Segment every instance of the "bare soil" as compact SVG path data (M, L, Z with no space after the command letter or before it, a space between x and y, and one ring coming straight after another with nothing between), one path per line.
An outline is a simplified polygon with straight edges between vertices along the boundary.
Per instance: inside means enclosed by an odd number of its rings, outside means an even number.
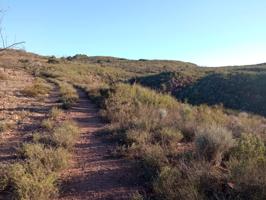
M112 143L107 142L98 135L105 126L105 125L102 121L94 104L90 101L85 93L79 91L80 99L68 114L69 118L77 122L81 130L81 136L74 149L74 155L71 168L66 171L62 174L62 192L59 199L73 200L79 199L102 200L130 200L134 193L141 189L138 183L137 177L135 175L132 163L124 159L118 158L114 158L111 153L114 151L115 147Z
M0 68L1 73L5 75L7 79L0 80L0 119L1 123L6 124L7 128L0 133L0 163L10 163L16 161L16 148L28 138L34 131L38 129L40 125L40 121L44 118L52 106L56 104L57 99L57 95L55 91L54 91L48 96L40 98L30 98L22 95L21 91L27 86L32 85L34 78L30 75L22 71L6 69L4 70Z

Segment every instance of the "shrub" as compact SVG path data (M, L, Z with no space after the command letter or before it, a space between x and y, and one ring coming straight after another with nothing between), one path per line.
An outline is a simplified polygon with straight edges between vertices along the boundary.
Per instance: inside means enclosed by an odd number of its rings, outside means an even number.
M49 56L47 63L52 64L58 64L59 63L59 59L58 61L55 56L51 56L50 58Z
M54 120L57 120L62 114L62 110L56 107L53 107L50 112L49 115L50 118Z
M77 92L73 86L67 83L63 82L59 82L60 92L61 98L60 96L60 101L62 104L63 108L67 109L71 107L78 99L78 96Z
M182 173L179 169L175 168L168 167L164 167L160 173L157 179L154 181L153 186L154 191L156 196L156 199L175 200L179 199L180 200L185 200L189 199L192 200L196 200L201 199L200 197L198 185L197 181L193 180L191 177L187 177L187 175L182 174ZM197 177L192 177L195 178Z
M55 121L52 120L54 119L47 118L49 119L44 119L41 124L41 126L49 131L51 131L55 126Z
M155 133L155 136L156 140L164 146L171 146L175 145L180 142L183 138L183 134L178 130L175 128L170 128L166 127L159 130L159 131Z
M56 175L53 173L47 173L46 169L42 167L44 166L39 161L35 160L31 160L29 161L15 164L8 166L8 169L6 169L6 178L8 181L8 185L6 189L9 188L13 191L12 194L12 199L20 199L24 200L33 199L47 200L52 198L57 194L57 190L55 182L56 180Z
M8 126L6 122L4 121L0 121L0 133L5 132L8 128Z
M24 158L32 160L39 160L48 171L55 172L63 169L67 166L69 158L69 154L66 150L61 148L55 149L48 147L46 147L42 144L32 144L28 143L30 144L24 144L20 150L20 155Z
M244 172L238 161L239 155L230 151L237 152L246 152L241 154L251 157L258 157L257 152L264 152L261 141L256 143L250 147L250 143L243 143L242 147L248 147L250 151L242 150L233 150L235 145L235 140L232 135L237 136L236 132L240 132L252 130L259 134L265 132L262 119L247 117L241 119L231 111L226 111L222 108L217 106L212 108L207 106L194 107L188 104L173 101L166 95L156 93L137 85L131 86L124 84L118 84L109 90L109 94L105 98L105 114L115 128L115 140L121 144L125 155L138 160L141 168L140 171L147 182L148 187L154 188L150 195L151 199L235 199L241 197L240 199L253 199L249 194L248 198L242 197L246 192L251 194L252 188L257 199L263 199L264 191L266 180L264 177L265 166L262 158L265 153L261 154L259 161L245 162ZM239 122L237 128L232 121L232 117L236 117ZM180 148L175 145L181 142Z
M261 160L265 159L266 148L265 147L264 142L259 138L260 137L253 134L243 134L241 138L239 139L237 144L235 148L232 151L231 156L236 158L239 160L243 160L256 159Z
M219 165L223 159L224 153L228 152L229 149L233 147L234 143L234 141L232 137L232 133L228 130L227 129L217 125L211 124L213 125L206 125L203 127L199 128L196 137L195 141L197 154L201 157L205 158L206 160L211 161L215 164Z
M79 130L75 123L71 121L64 121L60 126L55 128L51 134L50 137L51 141L55 143L57 146L67 148L71 148L75 143L76 138L79 136Z
M0 190L10 193L12 195L11 199L38 199L43 200L54 199L58 191L56 183L59 171L66 168L69 164L70 154L68 150L74 144L79 132L77 127L73 121L65 121L59 126L50 125L48 126L51 130L46 134L34 133L32 138L34 143L24 143L18 151L18 155L25 160L24 162L7 165L0 175ZM57 110L51 110L51 116L57 117Z
M144 147L146 149L143 149L143 153L141 161L142 172L144 177L147 181L152 181L160 172L160 171L164 165L165 166L168 162L168 161L163 149L158 145L154 145L150 146L146 146L146 148Z
M125 132L127 133L123 134L125 135L126 139L125 139L127 144L132 145L147 145L145 144L149 143L151 135L149 132L137 129L132 129Z
M144 198L141 194L137 192L138 193L133 194L132 198L129 200L144 200Z
M56 145L51 139L49 133L41 132L43 133L35 132L37 133L33 133L32 138L32 142L35 143L40 143L46 146L55 147Z
M234 183L236 192L244 199L264 199L266 195L266 173L265 175L266 167L266 151L265 146L261 139L257 135L246 134L241 137L230 155L230 159L227 165L229 169L230 173L230 181Z
M33 83L32 85L28 86L22 90L22 93L27 96L32 97L36 97L45 95L49 93L51 89L51 87L46 83L42 80L40 79L36 79Z

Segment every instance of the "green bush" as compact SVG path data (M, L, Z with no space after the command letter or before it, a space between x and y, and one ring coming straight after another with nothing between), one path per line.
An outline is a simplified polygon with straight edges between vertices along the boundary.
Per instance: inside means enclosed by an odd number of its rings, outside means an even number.
M234 140L232 137L232 132L223 127L212 124L210 125L205 125L205 126L198 129L198 132L196 136L196 140L195 141L197 154L202 157L209 161L211 161L218 165L220 164L223 158L224 154L230 150L233 146L234 144Z

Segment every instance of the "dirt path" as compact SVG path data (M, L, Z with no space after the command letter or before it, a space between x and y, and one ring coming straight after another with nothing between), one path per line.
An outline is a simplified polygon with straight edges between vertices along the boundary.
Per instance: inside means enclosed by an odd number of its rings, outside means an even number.
M112 158L111 153L114 149L113 145L102 140L97 133L104 128L105 124L100 119L97 108L94 105L88 98L86 94L80 91L79 92L80 99L75 106L70 110L69 115L70 118L76 121L81 129L82 134L74 149L73 166L62 175L62 193L59 199L73 199L106 200L116 200L131 199L132 195L139 189L136 176L134 176L134 172L131 163L123 159L116 158Z

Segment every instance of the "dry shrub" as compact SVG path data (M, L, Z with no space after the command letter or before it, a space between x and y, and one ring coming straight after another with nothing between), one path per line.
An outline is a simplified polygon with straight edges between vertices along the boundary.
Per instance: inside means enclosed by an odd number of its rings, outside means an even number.
M72 85L65 82L59 82L60 93L61 97L60 96L60 101L62 104L63 108L67 109L71 107L78 99L78 95L76 90Z
M176 144L180 142L183 138L183 135L178 129L169 127L165 127L159 130L154 134L155 139L165 147L170 146L176 146Z
M67 167L70 155L69 154L65 149L61 148L59 148L55 149L50 147L46 147L42 144L35 144L27 143L29 144L24 144L20 150L20 155L24 158L31 160L39 160L47 170L52 172L56 172L63 169Z
M22 90L22 93L27 96L30 97L34 97L43 96L49 93L51 89L51 86L46 83L46 82L41 79L36 79L33 83L32 85L28 86Z
M130 200L144 200L144 198L141 194L137 192L138 193L134 193Z
M8 128L8 126L6 122L4 121L0 121L0 133L5 132Z
M142 154L143 152L142 158L140 163L141 165L143 176L147 181L152 181L160 172L162 168L163 167L168 164L168 160L166 156L164 151L160 145L149 145L151 146L147 146L143 147Z
M105 115L116 128L113 132L115 136L114 138L122 147L125 155L138 160L141 168L140 171L149 187L153 189L151 196L154 199L168 199L170 200L181 199L262 199L266 196L265 193L266 176L264 176L265 166L265 154L264 145L261 140L241 140L242 144L235 141L246 131L256 131L256 134L262 135L266 132L265 119L249 116L251 115L239 116L235 114L230 114L221 107L214 107L202 106L194 107L188 104L175 101L166 95L159 94L141 87L137 85L131 86L123 84L118 84L109 91L105 101ZM179 152L176 145L181 142L184 147L190 147L184 152ZM250 196L252 190L254 195ZM244 149L248 147L248 151Z
M125 133L126 137L126 140L127 144L132 145L145 145L149 143L151 139L151 135L150 133L145 131L146 130L136 129L132 129L130 130Z
M266 150L265 146L263 142L259 137L252 134L244 134L239 140L236 146L233 150L230 156L230 159L227 165L230 171L230 179L234 184L234 188L241 198L246 199L264 199L266 195L266 173L265 175L266 167Z
M186 200L188 199L193 200L197 200L202 199L200 194L199 193L198 181L196 179L199 177L191 177L187 174L184 175L178 168L164 167L161 171L159 175L153 184L153 188L156 195L156 199L175 200L177 199L182 200Z
M58 120L61 115L62 115L63 111L60 109L56 107L53 107L50 112L49 114L49 118L50 118L54 120Z
M56 124L54 120L50 118L46 119L44 119L41 124L42 127L49 131L50 131L54 128L55 124Z
M230 131L225 128L218 125L212 124L210 125L206 125L198 129L198 131L195 142L197 154L201 157L202 157L209 161L211 161L218 166L221 162L225 153L227 152L233 147L234 143L234 138L233 140L232 135L231 131Z
M59 147L70 148L75 144L76 140L79 135L79 130L76 124L72 121L64 121L61 125L55 128L52 132L50 136L50 140Z
M57 192L56 181L57 177L55 173L48 173L39 160L32 160L24 162L11 165L6 168L5 173L6 187L4 188L12 191L11 195L12 195L11 199L20 199L24 200L33 199L47 200L52 198L56 196Z

